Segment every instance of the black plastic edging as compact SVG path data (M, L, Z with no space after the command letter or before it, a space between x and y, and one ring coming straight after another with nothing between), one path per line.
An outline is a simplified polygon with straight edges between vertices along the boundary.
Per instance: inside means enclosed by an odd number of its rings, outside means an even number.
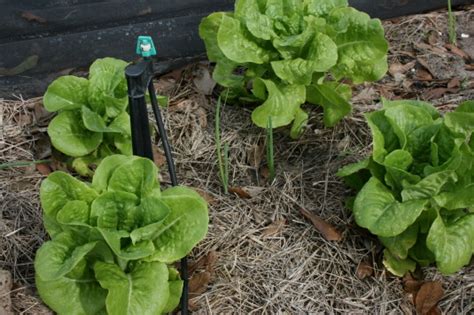
M202 18L215 11L232 10L234 0L104 0L100 1L84 0L0 0L0 35L6 29L0 39L0 97L12 98L12 92L22 93L24 97L36 96L42 94L49 83L66 69L86 67L96 59L109 56L132 61L135 57L134 52L131 48L138 34L150 35L155 38L162 67L169 69L177 59L184 60L203 55L204 46L198 35L198 27ZM446 0L348 0L352 6L368 13L373 17L388 18L423 12L446 7ZM31 57L37 58L37 62L28 66L16 75L7 75L10 71ZM472 4L474 0L453 0L453 5ZM10 70L2 72L2 68Z

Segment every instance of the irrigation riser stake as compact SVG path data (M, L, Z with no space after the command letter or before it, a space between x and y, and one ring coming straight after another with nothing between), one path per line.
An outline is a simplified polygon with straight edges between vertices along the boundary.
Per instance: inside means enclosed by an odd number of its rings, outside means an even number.
M157 123L160 139L163 145L171 181L173 186L177 186L178 184L174 162L169 142L154 88L153 84L154 70L152 57L156 55L156 50L151 36L139 36L136 47L136 53L142 57L139 61L126 67L125 73L128 89L133 154L153 160L153 155L146 99L146 92L148 91L155 118ZM181 261L181 277L183 281L183 290L181 298L181 314L188 315L188 299L189 289L188 278L187 259L185 256Z

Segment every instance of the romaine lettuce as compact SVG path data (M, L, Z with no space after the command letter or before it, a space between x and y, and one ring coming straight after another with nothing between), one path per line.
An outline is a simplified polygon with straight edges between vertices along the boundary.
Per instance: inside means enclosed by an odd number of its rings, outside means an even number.
M370 159L342 168L337 175L345 178L349 184L355 184L362 187L355 200L353 209L356 222L359 226L366 228L379 237L386 248L384 254L384 265L393 273L400 276L409 271L413 271L417 263L423 266L435 262L441 272L446 274L455 272L470 262L474 249L474 148L473 144L474 118L474 106L472 101L463 103L454 111L442 117L433 106L428 103L417 101L391 101L383 100L383 109L366 115L373 137L373 153Z
M41 185L40 194L45 227L51 238L38 250L35 260L36 284L43 301L59 314L159 314L172 311L179 302L183 285L178 272L170 265L187 255L197 243L206 236L208 224L208 211L206 202L194 190L179 186L161 191L157 176L158 169L152 161L144 158L113 155L103 159L94 175L92 184L84 183L63 172L53 172Z
M43 98L43 102L46 109L51 112L58 112L57 116L53 119L48 127L48 134L54 147L61 152L74 158L72 165L78 173L84 176L92 176L91 164L98 164L102 158L111 154L132 154L131 143L130 119L126 110L128 104L127 89L124 71L127 62L112 58L97 59L91 66L88 79L72 76L62 76L50 84Z
M387 56L388 46L380 20L371 18L366 14L349 7L347 0L236 0L234 13L217 12L210 15L201 22L199 32L205 44L209 60L216 63L213 78L222 86L228 89L225 95L230 98L237 98L243 101L263 104L255 109L252 114L253 123L265 129L270 117L274 128L292 124L291 137L299 137L308 119L307 113L299 107L307 101L313 104L322 106L324 110L324 122L326 126L333 126L352 110L349 101L352 89L341 80L350 80L355 83L378 80L387 72Z

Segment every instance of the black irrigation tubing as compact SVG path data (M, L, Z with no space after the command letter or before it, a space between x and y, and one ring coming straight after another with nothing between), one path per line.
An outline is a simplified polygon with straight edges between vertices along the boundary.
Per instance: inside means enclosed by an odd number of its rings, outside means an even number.
M168 168L171 180L172 186L177 186L178 184L175 165L170 144L168 138L166 130L161 113L157 100L156 95L153 85L151 81L148 88L149 93L156 122L157 122L160 139L161 139L166 158ZM181 312L183 315L187 315L188 311L187 307L189 298L189 279L188 270L187 257L183 257L180 264L181 277L183 281L183 290L181 300Z
M151 82L148 88L149 92L153 110L156 122L157 122L160 139L161 139L166 158L168 168L171 180L172 186L177 186L178 183L174 161L170 144L168 138L166 130L161 113L157 100L156 95L153 84Z
M132 134L133 154L148 158L153 159L151 140L145 94L147 89L150 96L151 103L164 151L171 180L172 186L178 186L177 175L171 148L162 116L157 100L153 84L153 79L154 73L152 60L147 57L135 64L127 67L126 71L127 83L129 92L130 110ZM187 256L181 260L181 266L180 271L183 282L183 290L180 303L182 315L188 315L189 286Z

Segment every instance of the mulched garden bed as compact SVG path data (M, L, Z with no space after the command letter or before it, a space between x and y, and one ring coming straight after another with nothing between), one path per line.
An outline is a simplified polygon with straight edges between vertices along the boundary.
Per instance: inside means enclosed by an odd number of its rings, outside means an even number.
M448 111L464 100L474 99L474 6L456 12L458 23L458 48L447 43L447 15L445 11L406 17L383 22L391 46L389 54L390 72L380 82L355 87L353 100L354 112L333 129L323 128L321 109L312 107L309 124L302 137L296 141L289 139L287 130L275 131L275 161L278 177L269 183L265 155L265 132L251 124L249 109L228 105L224 106L222 117L222 141L230 146L230 183L233 192L225 196L219 180L214 138L215 95L208 95L210 66L205 63L195 64L160 78L155 85L160 94L170 95L170 105L165 116L175 155L179 179L182 183L196 188L210 203L210 223L208 236L194 251L190 259L192 272L190 309L200 313L289 313L412 314L415 309L412 300L420 284L417 278L442 283L445 293L438 306L445 314L467 314L474 311L474 268L472 264L455 275L443 276L433 268L423 268L410 279L399 279L388 274L381 263L382 248L376 239L366 231L356 227L350 212L343 205L351 192L335 174L340 167L365 157L371 151L371 137L363 117L364 113L380 108L380 97L392 99L406 98L428 100L444 111ZM0 268L11 272L13 285L9 293L14 314L51 314L35 295L33 261L36 250L45 239L38 196L40 182L50 171L65 167L54 160L50 163L0 169ZM11 101L0 100L0 164L51 158L51 150L45 132L50 116L42 107L41 98L26 100L19 98ZM163 156L157 145L154 162L164 166ZM10 304L0 288L0 303ZM170 181L164 170L161 181L166 185Z

